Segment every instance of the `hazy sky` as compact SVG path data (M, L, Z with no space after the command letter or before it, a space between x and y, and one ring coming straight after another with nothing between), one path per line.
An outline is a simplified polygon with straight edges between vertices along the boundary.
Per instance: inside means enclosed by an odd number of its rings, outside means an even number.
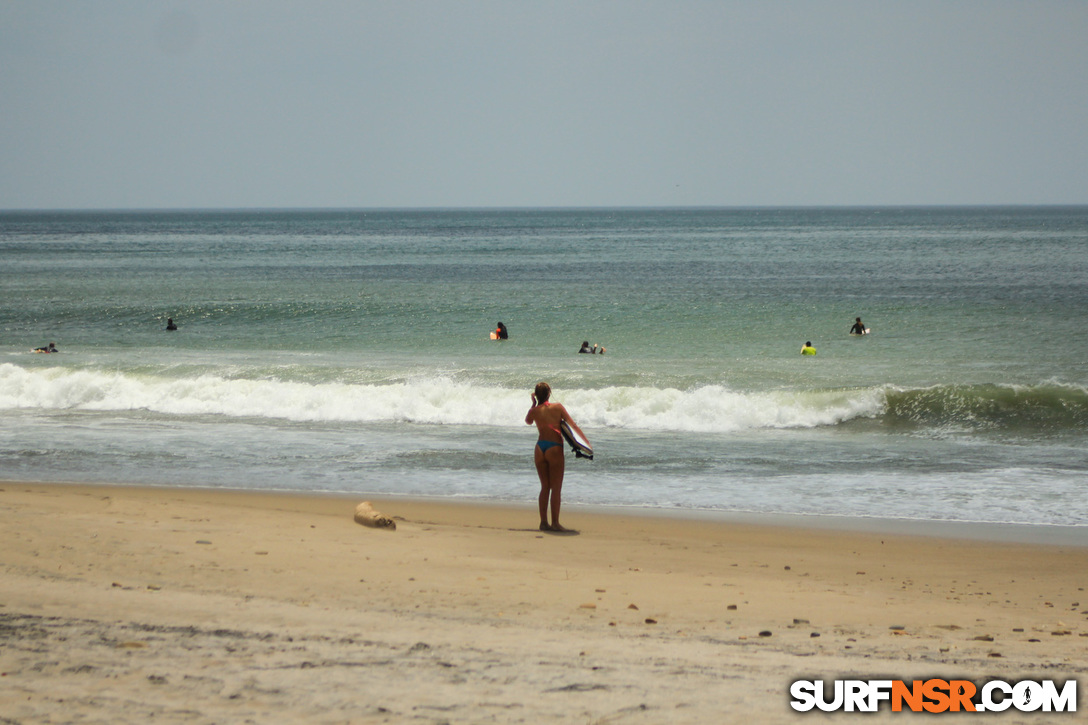
M537 0L249 1L0 0L0 208L108 208L793 205L1088 203L1088 2L973 0L833 1Z

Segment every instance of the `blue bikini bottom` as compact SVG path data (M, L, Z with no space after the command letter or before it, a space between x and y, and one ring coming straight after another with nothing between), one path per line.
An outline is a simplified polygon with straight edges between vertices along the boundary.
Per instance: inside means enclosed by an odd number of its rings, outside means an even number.
M542 453L546 453L549 449L555 446L560 446L563 444L559 443L545 440L538 440L537 446L541 451Z

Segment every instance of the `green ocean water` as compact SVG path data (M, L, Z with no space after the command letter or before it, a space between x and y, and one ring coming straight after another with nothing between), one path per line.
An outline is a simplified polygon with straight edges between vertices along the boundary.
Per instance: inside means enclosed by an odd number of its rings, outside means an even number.
M520 501L534 497L533 432L522 424L531 385L545 378L590 435L599 455L568 464L568 501L628 506L1086 525L1088 390L1088 207L1002 208L391 210L0 213L0 479L75 480L415 494ZM582 340L605 346L606 355L577 355ZM861 338L846 334L858 315L873 332ZM487 334L502 320L511 339L493 343ZM28 352L52 340L62 352L55 356ZM807 340L819 349L815 358L798 355ZM169 316L180 330L163 331Z

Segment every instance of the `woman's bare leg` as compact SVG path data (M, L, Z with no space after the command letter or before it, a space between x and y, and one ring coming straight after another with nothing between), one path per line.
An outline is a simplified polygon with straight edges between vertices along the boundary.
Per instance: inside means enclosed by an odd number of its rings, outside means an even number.
M559 524L559 517L561 505L561 493L565 469L565 460L561 446L554 446L547 452L542 452L537 446L534 453L534 460L541 486L538 502L540 518L540 529L546 531L568 531ZM548 511L549 503L551 508L551 520L549 524Z
M540 493L538 497L538 503L540 518L540 530L547 531L551 530L547 514L549 501L551 493L550 488L551 484L550 481L549 466L545 454L537 447L534 448L534 460L541 486Z
M551 520L550 527L552 531L567 531L559 524L559 519L561 503L561 493L565 469L565 460L561 446L552 447L544 456L547 464L551 510Z

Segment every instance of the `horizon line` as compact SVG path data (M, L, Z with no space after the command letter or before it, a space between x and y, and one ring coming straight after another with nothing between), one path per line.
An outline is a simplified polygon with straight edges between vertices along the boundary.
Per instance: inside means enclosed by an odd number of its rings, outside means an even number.
M555 205L433 206L278 206L166 207L40 207L0 208L0 214L39 213L176 213L193 212L210 213L267 212L422 212L445 211L626 211L649 210L820 210L965 209L980 209L1075 208L1088 207L1088 202L1074 203L1057 202L1053 203L954 203L856 204L750 204L728 205Z

